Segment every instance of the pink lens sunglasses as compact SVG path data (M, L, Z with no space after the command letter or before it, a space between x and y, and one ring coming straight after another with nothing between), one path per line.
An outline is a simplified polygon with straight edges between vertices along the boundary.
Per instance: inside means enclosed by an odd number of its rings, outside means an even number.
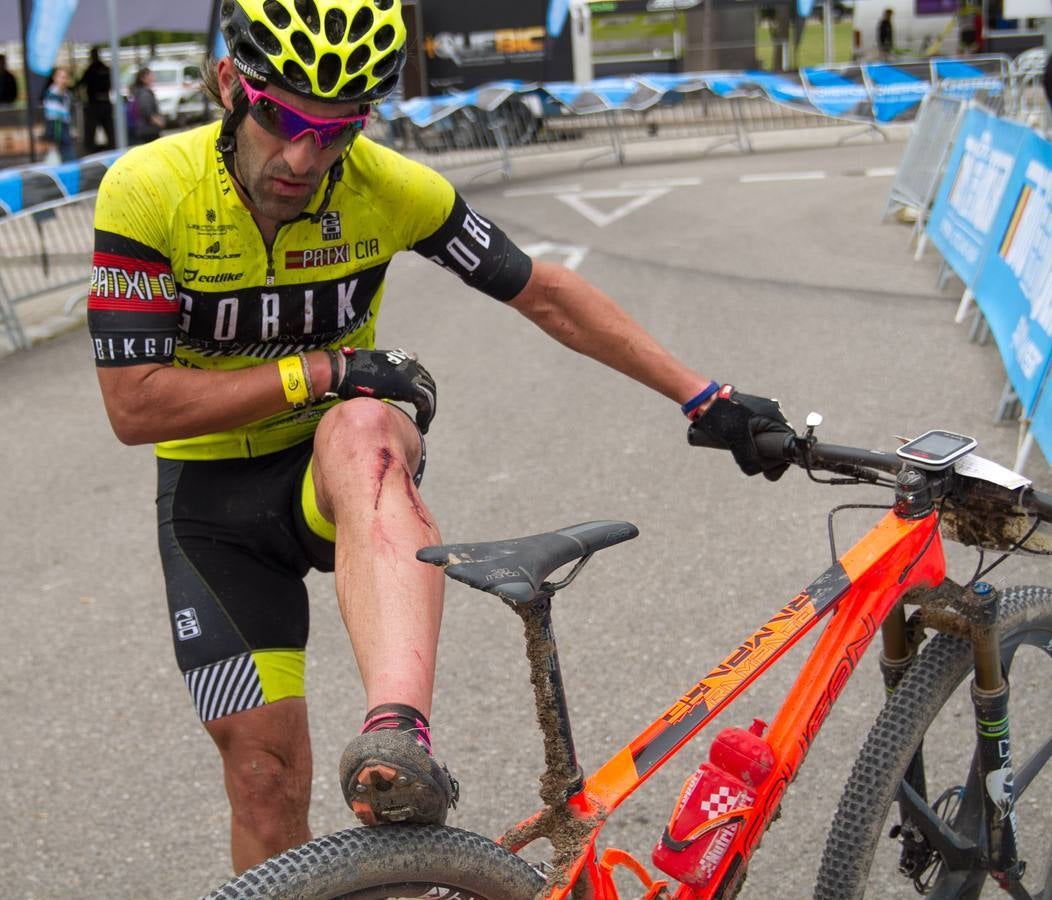
M308 115L291 107L263 90L256 89L239 73L239 78L250 104L249 113L256 122L268 132L286 141L294 142L306 134L311 134L320 148L326 149L343 140L354 137L363 130L369 115L369 108L357 115L346 117L329 117L321 118Z

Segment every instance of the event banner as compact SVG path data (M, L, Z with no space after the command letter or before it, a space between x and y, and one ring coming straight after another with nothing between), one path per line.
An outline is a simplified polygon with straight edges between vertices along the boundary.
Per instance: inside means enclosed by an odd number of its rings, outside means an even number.
M1024 126L1002 120L974 106L966 113L933 204L926 229L929 238L967 287L973 290L981 268L995 240L995 225L1021 144L1031 132Z
M1001 94L1005 88L1007 58L998 55L963 59L934 58L924 62L852 64L803 68L797 73L773 73L761 71L725 71L674 73L650 73L614 78L602 78L586 83L552 81L532 82L513 80L486 83L472 89L380 105L380 114L388 121L405 118L424 128L464 107L495 108L483 105L492 101L498 88L505 98L513 93L538 95L568 114L585 115L616 111L638 112L682 102L684 95L704 91L723 98L763 98L802 112L867 123L908 122L914 118L924 97L936 87L944 95L967 98L981 92L991 96Z
M1052 389L1049 389L1047 374L1045 388L1040 395L1037 406L1031 416L1030 432L1044 453L1046 460L1052 461Z
M1052 144L1028 127L1003 120L975 106L964 117L929 218L926 233L958 276L973 293L995 339L1009 380L1030 423L1030 430L1048 459L1052 459L1052 391L1048 385L1052 354Z
M1010 380L1026 413L1033 413L1052 354L1052 215L1052 145L1034 132L1028 132L1018 149L1016 161L993 223L991 244L974 287L974 293L996 339Z

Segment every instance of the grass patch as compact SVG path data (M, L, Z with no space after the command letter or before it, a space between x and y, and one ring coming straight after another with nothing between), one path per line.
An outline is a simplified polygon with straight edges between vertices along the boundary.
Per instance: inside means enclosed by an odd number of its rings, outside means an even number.
M824 29L823 22L810 17L807 21L796 59L790 61L790 68L797 68L822 65L826 63ZM846 19L833 25L833 64L851 62L852 52L852 22ZM765 23L758 23L756 34L756 54L765 70L772 70L773 51L770 31Z

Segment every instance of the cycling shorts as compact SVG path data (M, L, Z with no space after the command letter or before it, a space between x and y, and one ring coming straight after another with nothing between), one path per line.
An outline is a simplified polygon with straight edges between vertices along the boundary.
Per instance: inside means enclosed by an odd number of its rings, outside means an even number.
M158 533L176 658L202 723L285 698L305 696L304 670L309 621L307 592L303 580L308 570L334 571L335 526L321 514L315 501L311 468L313 442L309 441L260 457L202 461L158 459ZM419 484L427 457L421 437L421 460L413 480Z

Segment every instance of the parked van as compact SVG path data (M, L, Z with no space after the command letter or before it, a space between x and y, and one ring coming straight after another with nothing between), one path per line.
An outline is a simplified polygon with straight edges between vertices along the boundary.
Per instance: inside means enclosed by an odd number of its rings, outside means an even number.
M166 127L182 127L189 124L208 120L211 112L209 102L201 84L201 72L198 65L187 60L174 60L161 59L151 61L148 65L154 75L153 90L157 100L159 111L166 121Z
M892 60L914 59L929 56L955 56L959 51L959 35L956 0L855 0L853 12L853 58L857 61L872 61L880 58L877 42L878 25L886 9L892 9L893 44L895 51Z

